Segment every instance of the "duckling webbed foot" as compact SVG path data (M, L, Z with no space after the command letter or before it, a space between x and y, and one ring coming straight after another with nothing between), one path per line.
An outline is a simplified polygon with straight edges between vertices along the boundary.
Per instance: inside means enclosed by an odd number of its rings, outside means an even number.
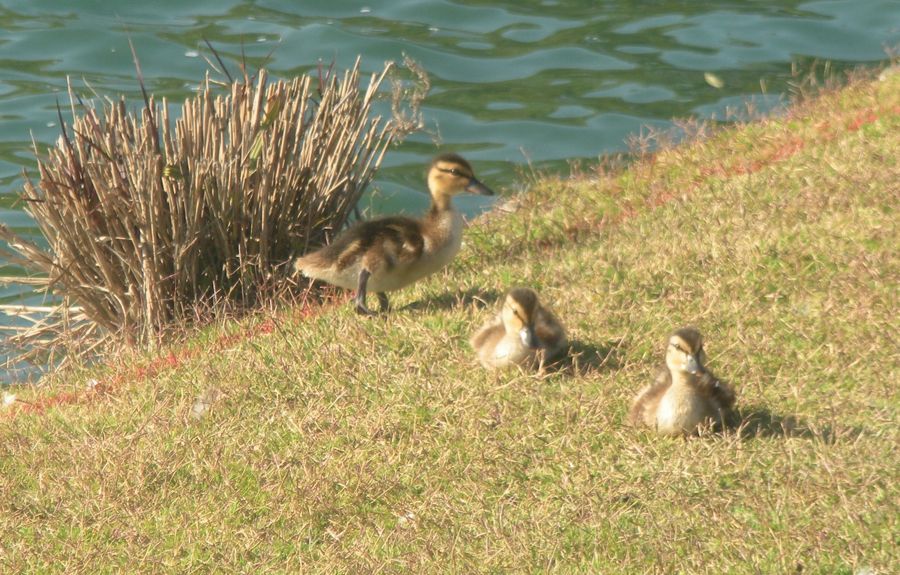
M372 316L376 314L368 308L365 303L367 292L367 283L370 273L367 269L363 269L360 271L357 292L355 299L355 308L357 313L361 315ZM384 294L377 294L380 296Z
M370 316L374 316L377 314L366 307L357 300L355 310L359 315Z

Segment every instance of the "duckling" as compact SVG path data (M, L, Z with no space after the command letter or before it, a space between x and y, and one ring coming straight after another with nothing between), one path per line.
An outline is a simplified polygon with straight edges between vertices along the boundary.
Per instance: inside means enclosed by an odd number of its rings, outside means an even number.
M453 206L451 200L453 196L464 191L483 195L493 195L493 191L477 179L470 164L457 154L445 153L434 158L429 169L427 181L432 200L429 212L421 219L399 216L390 216L357 223L338 236L330 245L299 258L294 263L294 270L310 278L321 280L346 289L356 288L355 308L359 314L374 315L366 305L367 290L377 293L381 311L389 310L389 301L386 292L400 289L437 271L449 263L460 249L464 224L462 216Z
M632 424L654 427L659 433L667 435L688 435L694 433L699 425L710 420L720 427L724 425L735 401L735 392L731 386L719 380L704 367L705 357L701 332L692 327L686 327L677 330L670 336L666 353L666 367L661 370L653 384L643 389L636 397L631 407L630 418Z
M518 287L509 291L499 315L473 335L470 342L482 365L487 368L501 368L514 365L543 368L545 363L553 361L563 354L567 345L567 338L563 326L553 313L539 302L537 293L530 288Z

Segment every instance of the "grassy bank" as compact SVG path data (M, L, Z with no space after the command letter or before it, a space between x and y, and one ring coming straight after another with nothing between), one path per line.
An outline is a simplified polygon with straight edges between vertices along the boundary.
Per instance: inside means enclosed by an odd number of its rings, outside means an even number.
M208 330L156 359L138 358L33 389L14 390L19 400L0 415L0 564L5 572L144 572L477 573L482 572L707 573L889 573L898 565L898 302L900 74L882 82L860 83L795 108L783 117L748 125L647 159L616 175L593 169L572 180L541 179L505 213L494 213L468 230L463 252L445 272L392 298L396 311L385 319L361 320L348 305L288 309ZM653 374L669 331L688 322L703 329L712 370L735 385L744 426L737 432L685 441L658 438L624 425L630 399ZM495 309L503 292L514 283L536 287L568 325L577 357L567 369L545 376L485 372L477 366L466 339Z

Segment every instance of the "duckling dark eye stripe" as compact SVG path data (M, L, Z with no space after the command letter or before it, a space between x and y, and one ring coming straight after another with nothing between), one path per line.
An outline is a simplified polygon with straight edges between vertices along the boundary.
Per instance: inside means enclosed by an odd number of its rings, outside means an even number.
M525 321L520 314L519 311L510 305L507 305L507 306L516 318L525 323Z
M438 168L438 171L440 171L444 173L447 173L458 176L462 176L465 174L463 174L458 170L454 168Z

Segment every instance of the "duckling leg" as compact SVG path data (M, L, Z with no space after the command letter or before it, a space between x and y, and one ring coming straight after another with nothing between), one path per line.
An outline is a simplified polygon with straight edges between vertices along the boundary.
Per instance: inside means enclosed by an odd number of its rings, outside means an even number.
M380 307L380 312L385 313L390 310L390 304L387 295L383 292L378 292L377 295Z
M355 300L357 313L364 315L376 315L372 311L367 308L365 304L367 292L367 281L371 274L368 269L362 268L359 275L357 294Z

